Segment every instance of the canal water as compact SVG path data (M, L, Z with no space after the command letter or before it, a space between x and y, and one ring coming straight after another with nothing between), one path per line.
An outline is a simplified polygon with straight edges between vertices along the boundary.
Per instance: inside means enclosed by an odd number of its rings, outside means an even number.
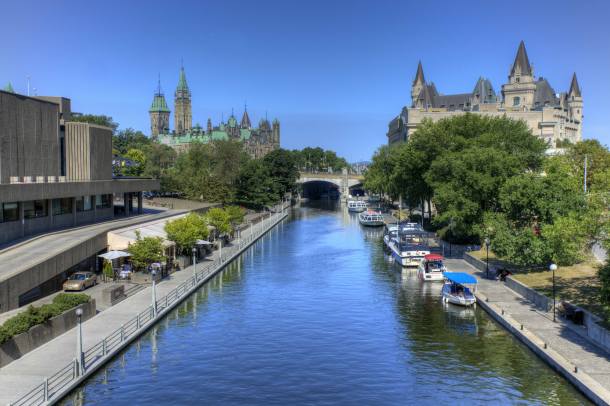
M356 405L444 404L588 404L580 394L482 311L442 305L439 284L420 284L412 271L404 271L389 260L383 250L382 230L364 229L357 223L357 218L339 207L304 207L294 210L291 216L141 338L63 401L68 405L238 405Z

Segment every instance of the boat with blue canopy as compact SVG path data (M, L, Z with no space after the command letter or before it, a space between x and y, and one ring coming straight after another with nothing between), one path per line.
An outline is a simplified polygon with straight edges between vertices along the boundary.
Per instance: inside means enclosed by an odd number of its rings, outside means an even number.
M477 284L477 279L473 276L467 273L459 272L443 272L443 276L445 280L445 283L442 290L443 302L450 303L462 306L470 306L476 304L476 298L474 294Z

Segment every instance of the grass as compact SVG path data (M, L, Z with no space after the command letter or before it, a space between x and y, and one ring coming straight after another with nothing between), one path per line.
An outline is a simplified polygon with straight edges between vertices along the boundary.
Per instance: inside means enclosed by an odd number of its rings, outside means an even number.
M556 297L560 300L566 300L599 316L606 320L610 318L607 310L600 302L600 282L597 275L599 264L592 257L581 263L570 266L559 266L555 274ZM502 266L512 270L514 278L548 297L552 297L552 272L546 269L524 270L498 258L490 250L489 254L490 265L495 267ZM485 249L474 251L469 253L484 262L486 257Z

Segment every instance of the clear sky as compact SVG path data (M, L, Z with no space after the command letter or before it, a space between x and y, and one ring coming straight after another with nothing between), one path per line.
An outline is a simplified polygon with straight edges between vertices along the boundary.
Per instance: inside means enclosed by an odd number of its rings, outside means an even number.
M418 60L422 60L426 79L434 81L440 93L469 93L480 75L490 78L497 92L506 79L520 40L524 40L536 75L546 77L557 92L568 90L572 73L576 71L584 98L584 136L610 144L610 1L394 1L272 0L240 1L61 1L0 0L0 87L10 81L18 92L25 93L27 75L39 95L62 95L72 99L73 111L111 115L123 128L132 127L149 133L148 112L159 74L171 109L182 58L193 97L193 120L204 125L209 116L216 125L224 112L225 120L233 107L239 120L245 101L254 123L264 116L281 119L283 148L318 146L333 149L351 161L368 159L376 148L386 142L387 123L410 101L410 88Z

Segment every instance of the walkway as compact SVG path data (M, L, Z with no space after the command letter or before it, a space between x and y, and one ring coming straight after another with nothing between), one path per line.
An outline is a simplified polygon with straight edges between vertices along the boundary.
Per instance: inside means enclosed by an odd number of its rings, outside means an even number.
M76 345L76 336L75 331L71 330L47 343L6 366L0 369L0 404L6 404L19 398L43 383L46 378L56 374L61 366L66 366L73 362ZM139 292L83 323L83 348L85 352L134 319L137 315L150 309L153 288L149 286ZM159 302L168 297L174 304L187 293L187 285L194 275L193 267L191 266L173 274L156 286L156 296ZM267 219L264 223L260 222L241 233L245 243L241 245L239 240L222 249L223 258L226 262L232 255L236 255L247 247L245 240L258 237L273 225ZM208 257L205 261L196 265L196 269L199 273L218 258L218 251L214 251L212 256ZM146 323L151 319L147 318L142 323L142 331L149 327ZM218 265L211 274L215 273L217 269L222 269L227 262ZM88 362L95 367L102 363L93 360ZM43 404L43 402L27 402L26 404ZM277 214L277 220L283 215ZM112 350L118 349L115 345ZM54 392L59 392L61 388Z
M610 403L610 354L593 344L576 332L577 327L570 322L558 317L556 322L552 321L553 317L552 312L548 313L539 310L521 296L508 288L502 282L482 279L483 273L462 260L450 260L446 260L449 270L467 272L477 276L479 280L478 293L482 294L478 299L488 300L480 304L496 318L509 329L515 328L517 337L521 334L533 342L536 348L531 348L540 355L552 358L572 376L566 376L571 382L574 378L585 384L607 403ZM544 343L548 345L544 350ZM578 372L574 373L575 366ZM573 382L578 387L578 382Z

